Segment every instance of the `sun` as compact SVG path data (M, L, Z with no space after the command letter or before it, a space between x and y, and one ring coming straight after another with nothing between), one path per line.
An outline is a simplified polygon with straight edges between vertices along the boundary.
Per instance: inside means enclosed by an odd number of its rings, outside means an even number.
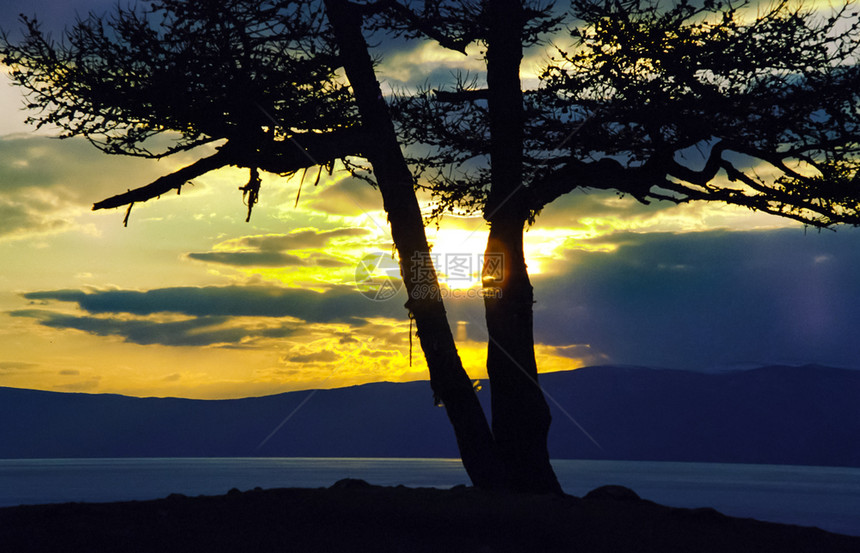
M488 234L486 228L480 227L475 230L448 228L441 228L428 232L428 240L431 245L431 255L436 266L440 284L454 290L464 290L481 286L481 271Z
M428 240L431 245L431 252L438 273L440 284L454 290L463 290L481 287L481 270L489 232L484 224L475 229L449 228L428 229ZM529 273L533 275L541 273L545 263L558 257L557 251L569 237L566 228L562 233L534 232L526 234L524 246Z

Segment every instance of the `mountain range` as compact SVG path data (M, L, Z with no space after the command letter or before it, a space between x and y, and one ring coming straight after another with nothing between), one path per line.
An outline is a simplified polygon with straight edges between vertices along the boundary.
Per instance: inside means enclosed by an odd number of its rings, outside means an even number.
M554 417L548 445L552 458L782 464L860 467L860 371L809 365L800 367L775 366L711 373L631 367L599 366L540 375ZM428 381L401 383L376 383L346 388L292 392L264 397L224 400L199 400L168 398L139 398L108 394L62 393L0 387L0 458L153 457L458 457L455 440L444 410L435 406ZM487 411L489 403L489 385L477 393Z

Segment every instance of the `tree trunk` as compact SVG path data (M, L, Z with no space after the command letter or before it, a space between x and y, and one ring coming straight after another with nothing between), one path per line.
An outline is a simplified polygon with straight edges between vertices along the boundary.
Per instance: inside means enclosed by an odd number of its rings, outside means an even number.
M527 189L522 186L523 164L524 111L519 70L522 57L522 37L523 16L521 0L490 0L488 7L487 68L488 102L490 129L491 187L484 215L490 225L484 270L486 320L489 334L487 363L492 395L492 427L495 440L513 489L537 492L562 492L549 461L547 438L551 419L548 407L538 383L533 338L533 290L529 280L523 252L523 230L529 215L526 198Z
M559 493L561 489L549 461L547 441L551 418L548 406L538 383L533 336L533 289L530 283L523 253L523 221L495 219L492 223L486 253L488 264L485 268L485 313L489 337L487 362L492 398L492 427L496 443L509 476L512 488L521 491ZM489 267L493 259L502 261L501 269Z
M439 291L438 281L431 265L423 220L413 186L413 178L403 157L393 124L376 79L372 61L361 29L362 19L344 0L324 0L346 74L353 89L363 126L374 138L366 147L366 156L372 165L391 227L392 237L400 258L401 273L409 299L407 306L414 315L420 343L428 365L432 389L436 397L443 403L455 433L463 464L474 485L483 488L502 488L507 486L505 471L497 453L492 434L469 378L460 360Z

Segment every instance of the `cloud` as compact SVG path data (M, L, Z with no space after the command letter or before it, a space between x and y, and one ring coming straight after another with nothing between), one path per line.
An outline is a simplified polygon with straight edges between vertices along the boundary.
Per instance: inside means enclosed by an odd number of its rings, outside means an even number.
M8 373L28 371L37 368L39 365L36 363L29 362L11 361L0 361L0 373Z
M284 252L262 251L251 251L249 252L219 252L189 253L186 257L199 261L243 267L256 266L267 266L278 267L294 265L304 265L305 263L302 259L297 256L283 253Z
M128 342L142 345L250 347L255 340L285 338L293 335L303 323L346 324L353 328L366 327L369 319L376 317L402 319L405 315L402 298L384 302L374 302L364 297L353 288L347 286L333 287L323 292L263 286L230 286L226 287L181 287L138 291L120 290L86 291L71 289L33 292L22 294L35 307L8 312L11 316L35 319L40 325L54 329L77 330L99 336L117 336ZM81 315L57 311L50 308L52 302L74 303L87 314ZM176 316L187 317L173 321Z
M101 382L101 377L93 377L86 380L71 383L55 385L53 387L55 390L69 392L86 392L96 390L99 386Z
M0 237L14 235L26 231L32 233L45 233L68 228L69 222L54 216L50 211L40 211L35 205L2 198L0 202Z
M588 344L594 354L607 355L611 362L695 369L744 363L822 363L858 367L860 345L852 336L860 326L860 231L845 228L836 233L805 234L799 230L744 232L723 231L679 234L620 234L610 238L619 246L613 251L568 250L566 258L558 262L566 268L556 274L535 276L535 340L552 345Z
M69 290L41 291L22 294L24 298L34 301L56 301L77 303L80 308L92 314L117 313L127 313L140 316L161 313L173 313L196 317L234 317L247 316L270 317L293 317L309 322L327 323L332 322L345 322L353 324L364 324L356 320L366 317L387 316L402 311L402 301L374 302L364 297L351 286L333 286L322 292L310 290L269 286L211 286L207 287L178 287L154 289L146 291L116 290L93 291Z
M57 140L46 136L17 134L0 137L0 234L0 238L60 231L72 228L76 217L89 211L93 203L127 189L150 182L174 169L174 164L183 164L190 159L189 155L177 156L166 165L146 160L104 154L84 139Z
M851 332L860 327L860 231L852 229L806 235L799 230L640 234L616 233L594 239L611 247L601 250L577 245L560 253L552 272L534 275L536 341L563 357L618 363L696 369L745 363L821 363L857 367L860 349ZM311 326L340 346L403 347L405 328L393 334L390 324L405 321L403 292L389 301L372 302L350 286L330 286L321 291L273 286L165 287L146 291L59 289L22 294L33 305L12 314L33 319L50 328L75 329L101 336L117 336L131 343L188 346L257 347L256 340L305 337ZM465 321L467 340L485 343L483 303L477 299L446 300L450 322ZM76 314L53 302L72 304L85 312ZM309 354L307 349L297 349L292 357Z
M222 242L215 246L215 251L200 253L188 253L188 258L200 261L242 267L275 267L302 266L341 267L349 264L318 251L302 257L286 252L300 250L308 250L326 247L335 247L332 244L342 247L349 243L351 238L362 237L370 234L370 230L359 228L342 228L333 230L321 231L313 229L304 229L285 234L271 234L247 236Z
M456 83L456 72L466 72L483 80L486 67L479 53L482 47L474 43L467 48L468 56L444 48L434 41L413 42L390 49L383 58L377 69L381 82L395 90L405 88L415 90L418 86L425 85L429 82L431 86L450 85Z
M308 207L333 215L348 216L358 216L364 214L380 213L383 208L380 192L366 182L351 176L347 176L331 184L319 187L308 200Z
M64 369L66 370L61 370L57 373L62 376L77 376L81 375L79 370L69 369Z
M178 321L167 322L139 319L128 319L67 315L45 310L18 310L10 312L11 316L35 318L42 326L65 330L77 330L99 336L118 336L127 342L142 345L191 346L207 346L219 344L232 344L259 337L285 336L294 332L294 324L288 323L276 328L259 329L252 326L231 326L229 317L208 316Z
M320 248L338 239L363 236L370 234L369 230L361 228L341 228L339 229L321 231L314 229L305 229L297 230L287 234L273 234L248 236L222 243L220 247L235 247L245 249L251 249L264 252L283 251Z
M284 361L303 364L308 363L320 362L324 363L336 361L339 357L337 354L331 351L321 351L312 353L295 355L284 358Z
M341 260L328 257L321 255L316 255L311 258L313 264L321 267L328 268L336 268L341 267L350 266L351 264Z
M165 168L144 160L117 156L109 156L94 147L84 139L74 138L62 140L36 135L12 135L0 137L0 180L5 193L23 193L34 198L44 197L46 190L50 190L55 199L86 206L123 189L123 184L128 182L129 170L136 170L135 180L143 180L150 176L154 179L161 175Z
M49 300L69 302L76 302L80 303L86 299L87 293L81 290L69 289L62 289L63 290L33 292L21 294L25 298L31 300L31 303L46 305Z
M716 202L695 202L683 205L677 205L667 201L653 201L647 206L629 196L620 197L613 191L587 190L577 190L562 196L545 208L537 218L536 231L556 228L567 230L572 240L591 240L602 235L623 232L698 232L717 229L738 230L765 230L783 228L797 228L797 223L788 219Z

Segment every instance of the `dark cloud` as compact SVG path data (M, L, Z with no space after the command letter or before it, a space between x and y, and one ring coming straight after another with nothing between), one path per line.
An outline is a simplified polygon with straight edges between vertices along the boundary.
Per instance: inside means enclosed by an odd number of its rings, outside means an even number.
M245 251L241 252L217 252L191 253L187 254L188 258L203 262L221 264L239 267L277 267L300 266L317 266L331 268L348 266L350 263L331 257L319 254L306 258L302 258L294 255L276 251Z
M204 316L182 321L162 322L136 319L132 320L99 317L67 315L45 310L19 310L10 312L11 316L36 318L43 326L65 330L72 329L100 336L117 336L128 342L142 345L191 346L204 346L235 343L248 339L259 337L265 333L253 328L239 327L222 327L230 321L229 317ZM290 326L279 329L283 335L291 333L294 329Z
M328 362L336 361L339 357L337 354L331 351L322 351L306 354L302 354L290 356L285 358L285 361L296 363Z
M323 267L330 268L342 267L350 265L349 263L336 259L328 257L322 256L314 256L313 261L315 265Z
M344 323L356 327L367 325L367 318L374 317L404 318L405 314L400 296L391 301L375 302L364 297L352 287L344 286L330 289L324 292L259 286L233 287L190 287L168 288L145 291L112 290L102 291L61 290L33 292L24 294L34 305L49 306L52 301L76 303L87 315L72 315L43 308L24 309L10 312L12 316L34 318L43 326L60 329L73 329L100 336L118 336L128 342L144 345L157 344L172 346L207 346L219 344L232 347L257 338L284 338L294 333L300 323L291 322L273 326L256 325L235 318L246 317L296 318L309 323ZM165 312L193 317L187 320L163 322L140 318Z
M304 265L304 261L297 256L281 252L269 251L248 251L246 252L221 252L189 253L186 257L196 260L205 262L245 267L250 266L269 266L274 267Z
M277 327L269 327L255 330L255 335L266 338L282 338L294 335L297 329L295 325L282 325ZM363 322L359 323L363 325Z
M325 231L319 231L312 229L299 230L286 234L276 234L247 236L234 241L239 245L246 248L265 252L320 248L326 245L331 241L340 238L356 237L370 234L369 230L361 228L343 228Z
M845 366L860 366L860 343L854 337L860 324L860 232L852 229L805 235L800 229L763 232L711 232L680 234L627 235L614 237L622 245L613 253L568 252L567 271L560 275L533 278L536 290L535 323L537 341L554 345L589 344L593 352L607 354L612 362L694 369L748 363L822 363Z
M228 317L251 316L274 317L293 317L309 322L327 323L332 322L345 322L353 324L364 324L359 319L367 317L402 315L402 302L395 301L375 302L365 298L352 286L339 286L330 288L323 292L301 289L266 286L238 286L214 287L181 287L154 289L146 291L112 290L86 292L78 290L64 290L32 292L23 294L24 298L34 301L60 301L77 303L80 308L92 314L125 313L142 316L160 313L174 313L197 317Z
M67 369L65 370L61 370L57 373L62 376L77 376L81 375L79 370L71 369Z
M86 301L87 293L80 290L70 289L62 289L62 290L34 292L22 294L24 298L30 300L32 304L40 304L45 305L50 301L79 302Z

